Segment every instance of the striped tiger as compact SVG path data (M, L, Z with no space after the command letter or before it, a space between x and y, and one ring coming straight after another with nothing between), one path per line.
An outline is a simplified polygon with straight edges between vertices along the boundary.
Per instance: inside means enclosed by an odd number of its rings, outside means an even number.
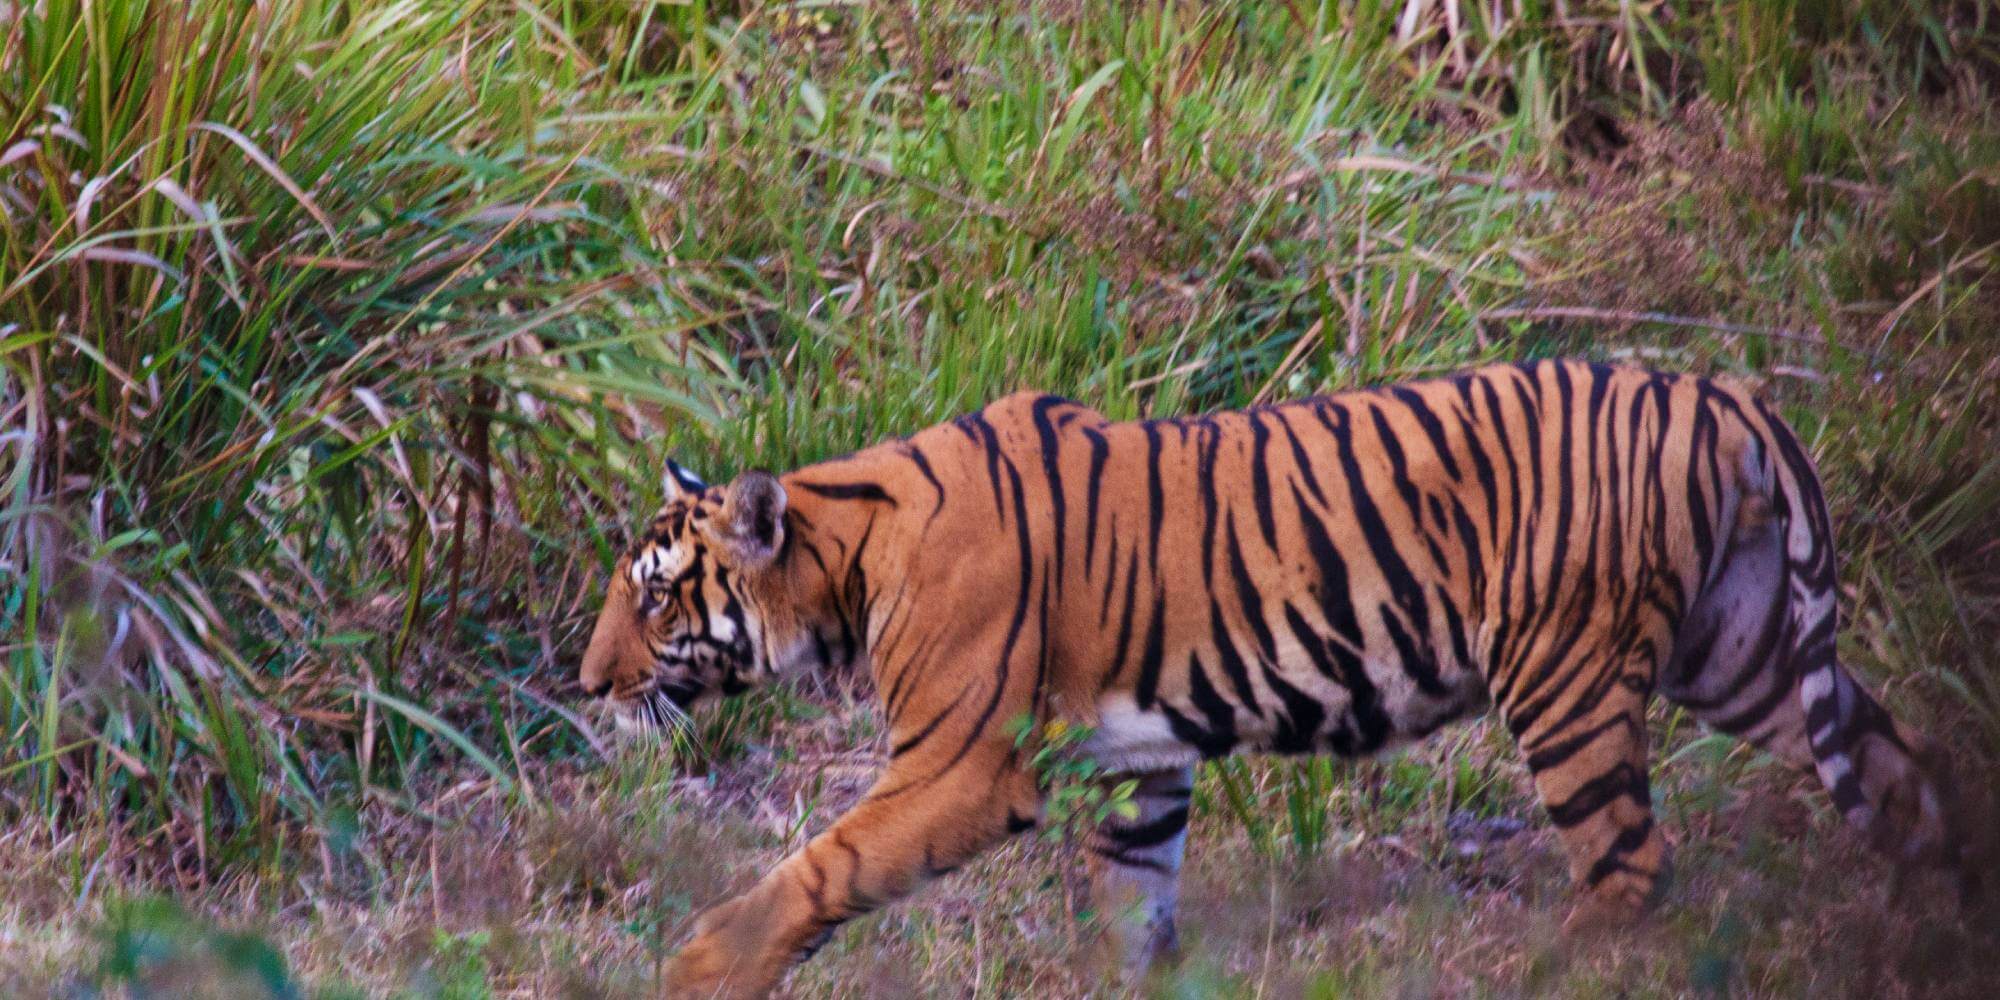
M1622 367L1547 361L1198 417L1118 423L1060 397L1020 393L923 432L777 477L757 470L712 488L670 462L664 508L616 567L581 667L580 686L646 726L673 719L693 704L790 674L865 664L889 730L889 761L865 798L746 892L707 911L666 972L669 995L762 996L844 921L889 902L1039 821L1042 798L1008 720L1065 720L1089 731L1077 751L1136 783L1136 815L1112 817L1086 837L1096 910L1113 915L1099 950L1115 971L1135 972L1175 946L1174 909L1196 762L1238 752L1377 754L1492 706L1518 744L1580 888L1569 928L1632 920L1661 890L1669 857L1649 801L1645 711L1652 694L1819 777L1840 814L1902 862L1955 863L1945 784L1923 760L1931 744L1897 722L1837 663L1834 538L1813 466L1798 440L1764 402L1724 382Z

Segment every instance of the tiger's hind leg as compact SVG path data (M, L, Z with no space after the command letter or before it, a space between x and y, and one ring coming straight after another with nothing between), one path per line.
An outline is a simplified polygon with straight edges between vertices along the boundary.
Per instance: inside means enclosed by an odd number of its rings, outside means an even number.
M1961 805L1953 800L1947 760L1935 742L1898 722L1838 664L1834 649L1835 599L1830 589L1798 580L1785 552L1783 527L1758 496L1746 499L1723 566L1692 606L1661 691L1713 729L1737 736L1803 770L1815 771L1845 817L1882 852L1903 863L1960 865L1961 886L1972 886L1976 872L1965 866Z
M1500 707L1525 756L1539 795L1564 844L1572 876L1583 894L1564 924L1569 933L1633 922L1649 908L1668 877L1668 851L1652 812L1646 757L1645 709L1655 672L1650 654L1597 649L1550 662L1538 673L1544 684L1524 683Z
M1137 812L1129 818L1113 815L1090 832L1085 844L1091 881L1091 905L1104 925L1092 960L1109 977L1137 977L1153 962L1174 955L1178 946L1174 920L1194 770L1186 767L1140 775L1131 800Z
M1713 729L1741 738L1803 770L1812 768L1813 759L1807 735L1803 701L1797 696L1798 672L1790 654L1792 627L1788 619L1789 586L1782 527L1766 514L1760 498L1747 498L1718 573L1693 603L1675 641L1675 653L1661 680L1661 693Z

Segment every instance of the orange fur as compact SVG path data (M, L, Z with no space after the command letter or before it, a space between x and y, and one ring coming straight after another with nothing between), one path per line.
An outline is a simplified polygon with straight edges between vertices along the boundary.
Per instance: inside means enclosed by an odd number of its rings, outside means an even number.
M760 996L838 923L898 897L1037 819L1037 787L1007 731L1009 720L1061 718L1093 728L1083 748L1111 770L1145 777L1138 817L1111 821L1090 843L1101 896L1141 903L1111 929L1129 969L1168 947L1192 764L1235 751L1374 753L1493 704L1522 748L1584 891L1572 924L1629 919L1659 890L1667 858L1647 797L1644 708L1655 691L1688 705L1702 719L1818 770L1848 818L1909 857L1946 852L1936 792L1887 714L1834 663L1833 542L1812 469L1795 439L1764 405L1733 386L1633 369L1547 362L1183 420L1114 423L1075 403L1022 393L947 424L777 478L754 472L721 489L670 479L672 499L617 569L581 672L584 687L651 715L790 672L866 663L887 716L892 759L866 798L747 892L707 913L668 971L669 995Z

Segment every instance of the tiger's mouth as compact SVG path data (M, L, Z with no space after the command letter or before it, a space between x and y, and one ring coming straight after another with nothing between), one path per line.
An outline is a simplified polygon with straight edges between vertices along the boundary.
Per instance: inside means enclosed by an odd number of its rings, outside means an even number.
M662 683L628 696L615 696L605 699L612 712L615 732L625 737L655 736L676 729L685 728L691 724L689 712L707 691L702 685L689 681L674 683Z

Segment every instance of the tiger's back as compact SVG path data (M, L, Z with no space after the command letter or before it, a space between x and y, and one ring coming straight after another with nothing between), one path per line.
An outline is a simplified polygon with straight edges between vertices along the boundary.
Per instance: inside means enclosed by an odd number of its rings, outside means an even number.
M969 592L1025 594L1024 619L1048 605L1049 677L1041 701L1100 726L1105 762L1136 771L1241 750L1366 754L1425 734L1489 700L1489 686L1560 645L1576 646L1586 625L1667 646L1674 625L1720 555L1716 539L1742 510L1745 485L1769 489L1756 403L1711 382L1622 368L1549 363L1535 367L1502 366L1432 381L1184 419L1113 423L1080 406L1050 397L1020 394L897 446L966 471L944 498L981 501L939 507L918 548L968 554L989 579L962 582ZM1703 424L1700 444L1678 447L1665 431L1681 424ZM1745 479L1747 458L1762 479Z

